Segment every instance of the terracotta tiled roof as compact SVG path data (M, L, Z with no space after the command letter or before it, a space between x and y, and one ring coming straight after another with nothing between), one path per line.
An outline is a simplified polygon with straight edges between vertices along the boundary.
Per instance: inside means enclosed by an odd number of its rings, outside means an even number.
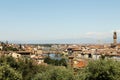
M86 66L87 64L87 62L85 61L79 61L78 63L74 65L76 68L82 68Z

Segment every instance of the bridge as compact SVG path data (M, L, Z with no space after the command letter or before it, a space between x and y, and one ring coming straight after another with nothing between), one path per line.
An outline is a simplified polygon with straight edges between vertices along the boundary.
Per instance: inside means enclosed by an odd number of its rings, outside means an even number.
M51 53L56 54L60 54L64 52L62 51L57 51L53 50L55 51L51 50L49 51L43 51L43 54L49 54Z

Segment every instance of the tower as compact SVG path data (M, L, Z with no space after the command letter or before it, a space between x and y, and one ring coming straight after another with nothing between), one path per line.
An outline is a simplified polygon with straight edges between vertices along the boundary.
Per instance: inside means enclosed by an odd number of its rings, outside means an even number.
M113 37L113 44L116 45L117 43L117 32L114 32Z

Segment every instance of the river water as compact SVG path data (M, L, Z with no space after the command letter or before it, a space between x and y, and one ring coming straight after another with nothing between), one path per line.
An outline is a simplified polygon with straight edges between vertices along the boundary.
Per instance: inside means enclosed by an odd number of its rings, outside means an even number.
M51 53L49 54L43 54L43 56L50 57L52 59L60 60L62 58L61 54L57 54Z

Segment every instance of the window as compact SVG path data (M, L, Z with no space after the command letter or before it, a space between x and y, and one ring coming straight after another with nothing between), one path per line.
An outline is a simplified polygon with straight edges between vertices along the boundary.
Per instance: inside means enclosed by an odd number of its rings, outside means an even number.
M92 55L90 54L88 54L88 58L92 58Z

